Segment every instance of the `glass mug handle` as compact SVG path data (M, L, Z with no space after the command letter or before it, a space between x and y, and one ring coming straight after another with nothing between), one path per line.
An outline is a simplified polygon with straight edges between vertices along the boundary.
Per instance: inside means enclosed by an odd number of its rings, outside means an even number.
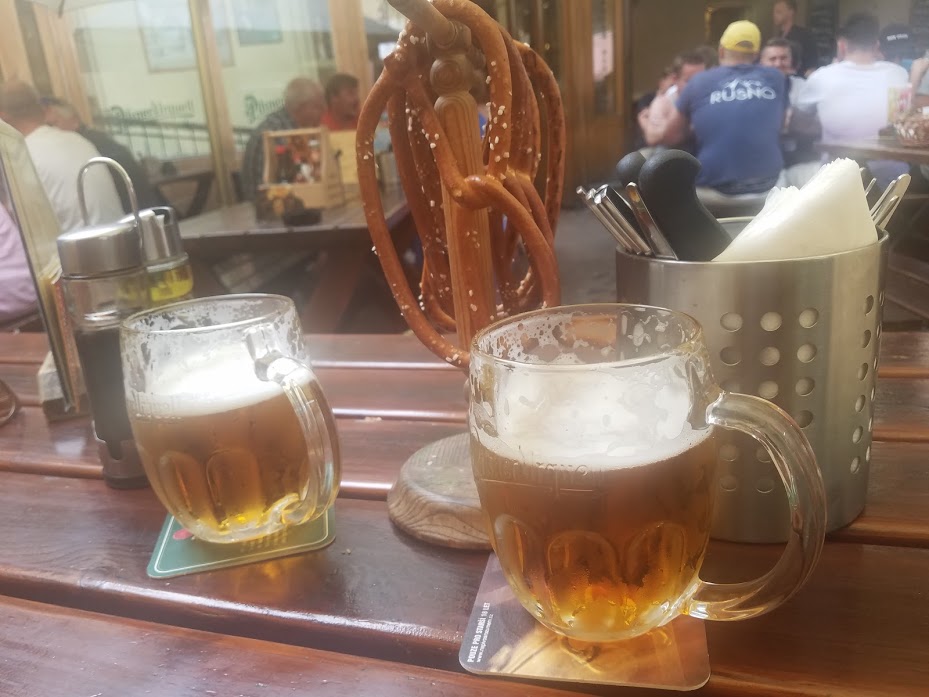
M787 600L805 583L818 561L824 542L826 518L826 505L824 484L811 447L795 422L777 406L758 397L724 392L707 408L707 421L711 424L742 432L756 439L768 452L785 486L790 510L791 528L786 548L774 568L756 580L730 584L716 584L700 580L684 612L695 617L714 620L742 620L768 612Z
M334 417L316 376L309 366L300 361L285 355L274 348L277 344L276 335L270 328L259 327L250 331L247 336L248 347L255 364L256 375L262 380L276 383L282 388L296 415L304 437L308 453L321 446L323 456L321 460L309 456L311 480L297 510L308 508L313 511L311 520L317 518L331 506L337 496L340 478L341 462ZM283 515L287 522L303 522L302 518L296 521L287 520L287 512Z

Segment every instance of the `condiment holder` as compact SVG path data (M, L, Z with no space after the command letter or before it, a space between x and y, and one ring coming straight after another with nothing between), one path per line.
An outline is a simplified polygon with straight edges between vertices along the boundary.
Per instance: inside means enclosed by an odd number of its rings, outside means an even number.
M85 227L60 235L57 241L64 295L93 416L93 428L106 483L115 488L133 488L147 486L148 482L135 446L126 408L120 352L120 323L137 311L190 297L192 289L192 275L188 258L182 247L176 215L171 207L139 210L134 187L124 168L110 158L98 157L88 161L81 170L77 184L79 201ZM133 212L117 221L90 226L83 185L84 176L89 168L97 165L109 167L123 177Z
M889 238L880 228L878 243L830 255L761 262L685 262L616 252L617 300L671 308L690 314L703 326L715 376L724 389L758 395L780 406L798 422L814 449L826 487L829 531L854 521L864 508L870 462L876 378ZM713 537L743 542L777 542L785 540L790 523L786 498L773 464L751 439L725 432L720 450L719 499ZM747 218L720 221L733 236L749 222Z
M193 277L189 257L184 250L180 233L177 214L171 206L161 206L141 210L137 212L140 228L143 259L148 275L150 296L153 307L189 299L193 296ZM133 223L136 219L134 212L121 219L120 223Z

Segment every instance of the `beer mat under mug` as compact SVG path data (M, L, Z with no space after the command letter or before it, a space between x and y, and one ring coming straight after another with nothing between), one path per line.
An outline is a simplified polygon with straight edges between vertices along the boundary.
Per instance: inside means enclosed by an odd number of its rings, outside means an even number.
M594 644L569 640L556 634L536 621L517 600L506 580L496 556L491 553L462 643L459 658L462 666L471 673L540 680L629 686L681 691L698 689L708 682L710 670L704 623L696 618L681 616L664 626L630 640L608 644Z
M328 546L335 538L334 513L331 507L325 515L313 521L253 541L225 544L209 543L197 539L172 516L168 514L156 544L146 572L151 578L167 578L253 563L315 550Z

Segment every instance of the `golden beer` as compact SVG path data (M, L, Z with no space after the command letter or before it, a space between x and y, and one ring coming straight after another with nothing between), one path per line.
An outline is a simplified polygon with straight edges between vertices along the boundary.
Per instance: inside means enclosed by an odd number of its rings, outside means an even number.
M491 449L472 436L472 463L482 506L488 518L496 551L503 569L522 604L539 619L560 633L589 640L614 640L619 635L631 637L649 630L670 614L670 608L696 582L709 538L715 481L716 445L712 431L692 435L676 448L656 448L656 462L595 460L565 464L521 461L503 448Z
M825 524L825 496L813 453L796 422L761 398L723 392L716 384L699 324L686 315L655 307L605 304L543 309L498 322L475 335L470 353L469 420L473 472L492 541L508 583L523 606L553 631L580 641L611 642L642 635L684 614L712 620L738 620L770 611L805 583L819 556ZM699 574L710 536L717 490L717 428L743 432L756 438L778 464L797 526L778 566L760 580L721 585L702 582Z
M335 500L340 480L340 452L333 414L310 365L295 305L283 296L255 294L221 296L180 302L139 313L124 321L119 332L127 408L135 442L151 486L168 511L197 538L210 543L231 543L257 539L322 517Z
M277 385L259 381L252 375L221 366L212 366L205 377L166 379L159 387L161 397L137 402L130 416L134 435L150 484L167 508L194 536L239 541L274 532L285 524L299 524L315 513L315 506L300 506L313 472L318 472L324 456L320 448L309 449L291 404ZM242 384L241 394L230 396L227 391L220 401L210 399L210 386L236 384L236 380ZM203 385L202 401L194 400L198 385ZM184 388L183 396L170 397Z

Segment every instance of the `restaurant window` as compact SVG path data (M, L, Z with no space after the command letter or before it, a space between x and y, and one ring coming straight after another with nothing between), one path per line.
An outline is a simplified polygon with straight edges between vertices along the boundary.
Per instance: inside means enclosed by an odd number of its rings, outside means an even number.
M124 0L85 7L67 12L73 31L85 90L96 126L106 130L156 171L162 164L184 159L199 158L209 162L210 146L187 0ZM218 40L221 54L231 61L228 44Z
M306 77L323 84L336 70L330 27L331 23L327 0L307 0L300 2L280 0L211 0L212 17L221 59L226 46L230 60L223 59L222 80L237 149L240 153L253 129L272 112L282 107L285 87L295 77Z
M406 17L390 5L387 0L362 0L362 7L367 45L366 49L372 72L372 78L376 79L383 68L383 59L395 49L399 33L405 28L407 21Z

